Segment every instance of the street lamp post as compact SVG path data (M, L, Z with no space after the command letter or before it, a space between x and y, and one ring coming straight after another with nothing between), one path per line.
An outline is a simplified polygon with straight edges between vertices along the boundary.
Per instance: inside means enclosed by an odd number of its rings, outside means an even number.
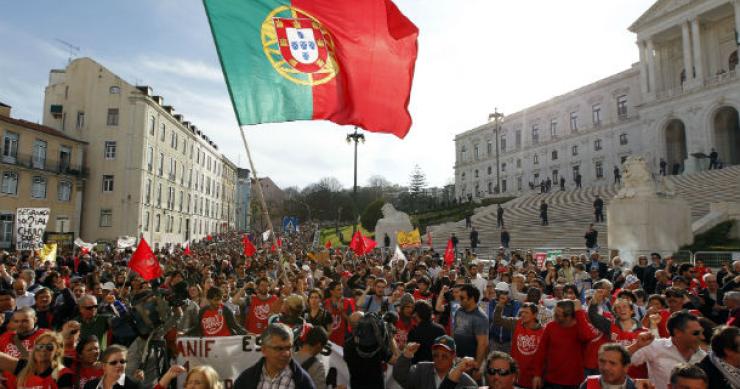
M502 123L504 118L504 114L497 111L496 107L493 114L489 114L489 123L492 119L494 122L495 152L496 164L496 188L495 193L497 194L501 192L500 167L500 159L499 136L501 128Z
M349 144L354 141L354 174L353 197L353 216L352 235L354 235L356 231L357 217L357 188L358 190L357 181L357 150L358 142L365 143L365 138L364 134L358 133L358 128L356 125L354 128L354 133L347 134L346 138L346 142Z

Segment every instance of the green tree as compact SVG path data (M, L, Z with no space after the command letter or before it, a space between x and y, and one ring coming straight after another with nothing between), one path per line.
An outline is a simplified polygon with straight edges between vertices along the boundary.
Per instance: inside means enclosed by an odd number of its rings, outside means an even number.
M409 191L413 198L417 198L423 193L425 188L427 184L425 174L417 164L415 166L410 176Z
M381 198L370 203L365 209L360 218L362 226L369 231L373 232L378 220L383 216L381 209L386 202Z

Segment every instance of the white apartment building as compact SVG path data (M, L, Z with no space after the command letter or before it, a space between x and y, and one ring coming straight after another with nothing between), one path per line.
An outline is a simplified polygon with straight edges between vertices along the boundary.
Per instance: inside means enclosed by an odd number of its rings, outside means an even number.
M630 155L644 155L658 174L661 159L665 161L667 173L688 173L707 168L708 159L695 157L699 154L708 155L714 147L725 165L740 164L740 129L737 124L740 107L740 82L737 72L740 19L740 0L659 0L628 28L636 34L640 60L629 69L573 91L506 116L499 126L492 121L456 136L455 191L458 199L491 197L497 194L517 195L548 178L557 186L561 177L565 177L568 187L573 188L575 175L580 174L584 186L613 182L615 169ZM498 192L496 171L500 171L500 189Z
M222 206L225 200L234 198L233 185L224 185L224 177L236 177L235 167L222 156L216 144L172 107L164 104L163 97L154 95L151 87L131 85L92 59L82 58L72 61L64 70L51 70L45 93L43 123L88 143L85 155L89 176L85 188L80 237L86 241L112 241L122 236L143 236L155 247L198 239L225 230L234 219Z

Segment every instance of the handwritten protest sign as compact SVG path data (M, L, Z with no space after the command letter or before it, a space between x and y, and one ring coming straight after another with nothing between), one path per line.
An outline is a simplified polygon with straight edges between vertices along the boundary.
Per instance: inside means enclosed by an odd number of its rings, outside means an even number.
M50 213L50 208L18 208L16 216L16 250L37 250L43 248L43 237L49 217Z

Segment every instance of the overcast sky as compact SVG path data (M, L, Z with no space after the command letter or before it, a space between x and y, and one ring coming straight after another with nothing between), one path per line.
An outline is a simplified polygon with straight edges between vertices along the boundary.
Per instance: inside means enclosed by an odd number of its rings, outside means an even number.
M495 107L508 114L629 68L638 58L634 36L626 28L653 4L654 0L395 0L398 7L420 28L419 51L410 105L413 125L404 141L392 135L366 133L367 143L360 145L358 179L362 186L372 175L382 175L392 182L406 185L415 163L426 173L429 185L440 186L453 181L454 135L483 124ZM132 84L146 84L211 137L227 157L244 168L248 166L241 142L234 142L238 130L201 0L67 0L37 0L1 2L0 26L0 101L13 106L13 117L41 121L44 89L50 68L64 68L71 53L60 40L81 48L77 56L91 57ZM303 122L255 125L248 135L259 176L270 176L280 187L305 186L327 176L337 177L347 188L352 186L352 147L346 144L345 135L353 128L326 122Z

